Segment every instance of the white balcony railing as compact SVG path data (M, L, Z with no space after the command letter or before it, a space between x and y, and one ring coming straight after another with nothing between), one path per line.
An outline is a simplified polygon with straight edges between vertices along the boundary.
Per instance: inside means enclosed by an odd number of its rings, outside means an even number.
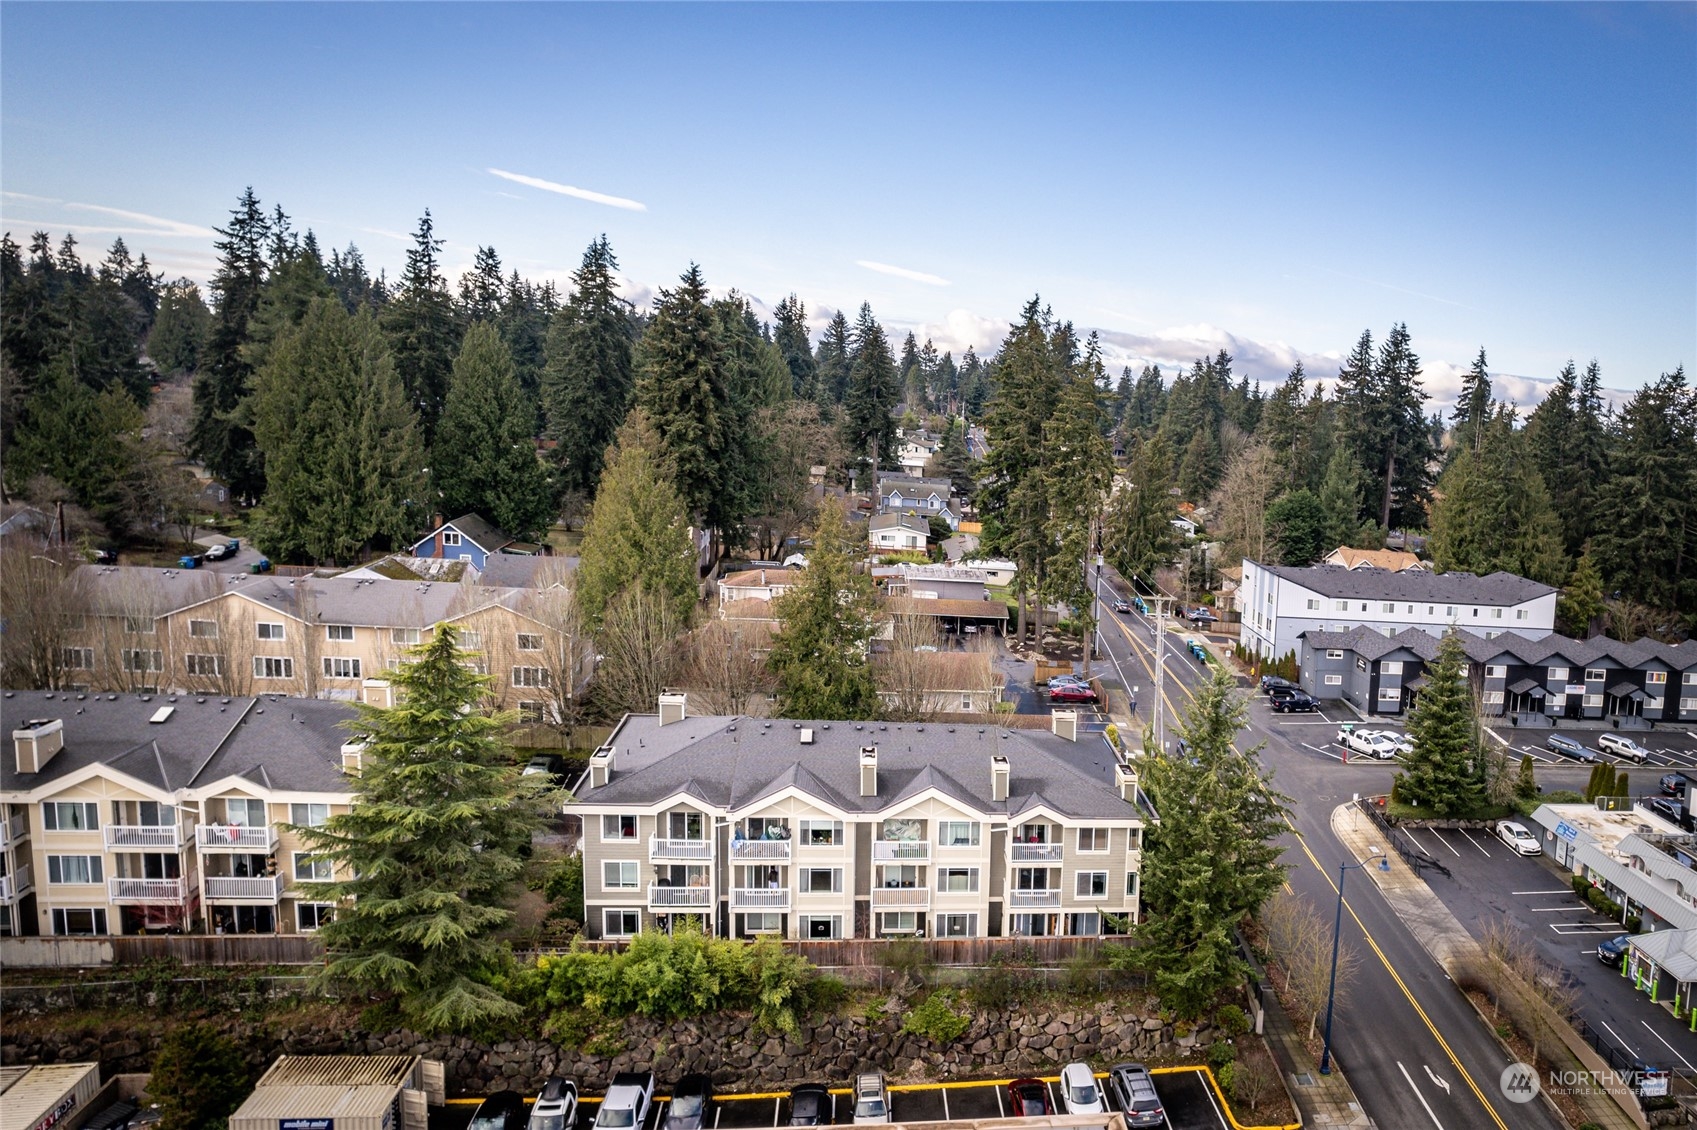
M661 860L708 860L712 858L713 848L712 842L705 839L679 839L654 836L650 838L650 858Z
M249 826L229 824L203 824L198 826L196 836L198 847L207 850L224 850L268 853L276 848L279 838L277 827L271 824Z
M30 864L24 864L11 873L0 877L0 903L10 904L22 895L33 889L32 870Z
M18 812L8 819L0 822L0 848L9 847L29 836L29 822L27 814L23 812Z
M930 859L931 847L930 842L926 840L908 841L894 841L874 840L872 846L873 850L872 857L874 861L926 861Z
M182 878L166 879L112 878L108 880L109 899L114 902L159 903L180 902L185 898L189 882Z
M710 907L714 901L713 890L709 887L670 886L650 885L648 901L651 906L672 907Z
M229 900L238 901L259 901L275 903L281 899L285 886L285 879L279 875L267 877L229 877L205 876L202 880L203 897L209 902Z
M1026 890L1010 892L1008 906L1016 909L1031 908L1058 908L1061 904L1061 892L1057 890Z
M792 840L745 840L733 839L731 847L732 858L741 861L785 861L791 858Z
M178 848L184 845L183 831L180 826L105 825L103 829L106 847L111 848Z
M1064 847L1059 844L1029 844L1013 843L1011 847L1011 857L1014 862L1062 862Z
M737 909L789 910L791 903L791 891L787 889L753 888L735 888L732 892L732 907Z
M931 891L924 887L900 888L874 887L871 892L871 902L874 908L900 907L905 908L924 908L929 906Z

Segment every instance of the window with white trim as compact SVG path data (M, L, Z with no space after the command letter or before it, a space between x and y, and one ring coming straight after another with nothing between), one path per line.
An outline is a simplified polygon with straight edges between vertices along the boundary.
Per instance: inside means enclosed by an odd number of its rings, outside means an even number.
M512 667L512 685L516 687L537 688L546 688L550 686L550 673L547 668L537 667Z
M1646 709L1653 710L1660 710L1664 707L1665 698L1659 697L1649 697L1646 701Z
M936 932L938 937L976 937L976 914L945 914L936 916L937 928Z
M1344 657L1344 651L1341 649L1327 649L1324 657L1328 660L1342 660Z
M603 937L614 938L635 936L640 932L640 911L633 909L605 909L603 913Z
M329 903L296 902L297 929L303 933L312 933L330 922L334 916L335 906Z
M327 823L330 815L330 806L326 803L290 803L290 823L300 827L319 827Z
M1457 606L1446 606L1445 616L1451 619L1455 618L1457 614Z
M67 670L92 670L94 665L94 650L90 647L71 647L62 649L61 656L61 665Z
M1682 676L1682 685L1689 686L1697 686L1697 672L1685 672Z
M1395 702L1400 701L1401 693L1400 688L1392 687L1381 687L1379 691L1379 700L1383 702Z
M826 894L843 892L844 873L842 868L801 868L799 877L801 893Z
M360 658L344 657L324 657L323 662L324 674L325 678L344 679L361 679L361 662Z
M799 835L796 842L801 846L824 847L842 846L846 842L843 822L838 820L804 818L799 821Z
M1306 608L1309 610L1319 610L1321 605L1320 599L1315 598L1311 598L1306 601ZM1271 595L1269 592L1268 597L1269 603L1271 600Z
M1604 696L1600 694L1588 694L1583 696L1582 703L1583 707L1601 707L1603 704Z
M1127 872L1125 893L1127 898L1135 898L1139 892L1139 873L1135 871Z
M1516 609L1516 619L1520 621L1529 620L1529 610L1525 609Z
M1663 671L1647 671L1644 676L1646 685L1664 685L1667 681L1667 672Z
M1091 827L1077 829L1077 850L1082 853L1101 853L1109 850L1110 829L1106 828Z
M1569 668L1565 667L1550 666L1547 671L1547 677L1550 682L1560 682L1565 683L1569 674Z
M1075 896L1079 898L1106 898L1108 889L1108 871L1080 871L1075 873Z
M98 804L93 802L48 801L42 803L43 827L48 831L75 832L89 832L100 828Z
M1492 618L1499 620L1504 618L1503 616L1504 610L1500 607L1496 607L1491 610Z
M1506 678L1507 670L1507 665L1486 665L1484 671L1484 675L1486 679L1501 678Z
M147 617L124 617L124 632L128 634L155 634L156 626L154 619Z
M1396 606L1394 602L1381 602L1381 611L1384 613L1394 614Z
M945 893L976 893L979 889L979 869L975 867L963 868L938 868L938 891Z
M256 624L256 635L259 640L285 640L285 627L284 623L260 622Z
M101 935L108 933L106 909L101 908L54 908L52 912L53 933L57 936L78 936Z
M605 814L602 818L602 841L635 840L637 836L637 817L633 815Z
M1488 705L1500 705L1504 700L1504 692L1500 691L1485 691L1482 696L1482 701Z
M190 619L189 624L189 635L193 638L200 638L215 639L219 637L219 626L216 621L208 620L198 620Z
M253 676L257 679L293 679L293 661L291 657L267 657L262 656L253 658Z
M1567 695L1563 692L1559 693L1551 693L1548 697L1547 706L1550 708L1560 709L1565 707Z
M603 862L603 888L607 890L633 890L639 887L638 860L609 860Z
M162 652L158 650L126 649L122 652L123 667L125 671L139 673L158 672L163 669Z
M446 547L459 547L462 543L462 537L459 532L452 530L444 530L441 535L442 545Z
M224 673L223 656L206 654L187 654L185 658L186 669L189 676L210 677L221 677Z
M457 633L456 643L461 650L478 651L484 647L484 637L482 631L463 630Z
M776 933L782 930L782 914L774 912L760 912L743 914L745 933Z
M294 878L298 881L307 882L316 882L331 881L333 874L333 866L331 860L315 857L309 852L294 852L293 857Z
M540 634L524 633L518 633L516 637L518 650L525 651L539 651L543 649L543 638Z
M1344 600L1335 601L1335 610L1339 612L1348 612L1349 608L1348 602Z
M1697 697L1683 697L1679 700L1680 704L1680 711L1686 711L1697 710Z
M971 821L941 820L938 824L938 846L948 847L977 846L981 843L980 823Z
M64 884L87 885L103 883L103 857L99 855L63 855L51 854L47 856L48 878L49 884Z
M547 722L547 711L546 704L540 701L532 700L519 700L517 707L521 722L532 724Z
M1587 668L1585 672L1584 678L1586 682L1599 682L1607 678L1607 673L1606 669Z
M1343 678L1341 674L1326 674L1324 677L1324 685L1333 686L1341 685Z
M344 624L329 624L325 626L326 638L328 642L352 642L355 638L353 626Z
M421 630L417 628L390 628L391 644L399 646L417 646L421 641Z
M881 933L917 933L917 914L912 911L902 911L900 912L880 912L879 917L879 928Z
M1401 675L1403 671L1403 661L1382 661L1380 665L1381 674L1386 675Z
M842 915L804 915L799 917L799 934L802 939L840 939L842 935Z

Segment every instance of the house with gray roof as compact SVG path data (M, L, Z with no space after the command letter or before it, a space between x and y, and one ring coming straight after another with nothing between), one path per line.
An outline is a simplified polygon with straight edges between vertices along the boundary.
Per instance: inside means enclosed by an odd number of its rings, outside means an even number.
M661 695L658 714L626 716L591 759L566 811L581 818L588 936L616 939L689 921L721 936L775 935L791 939L908 936L963 937L1095 935L1111 929L1110 919L1137 919L1143 830L1157 819L1134 770L1099 739L1082 740L1072 713L1058 710L1053 732L1007 731L994 726L774 720L735 716L690 716L683 695Z
M921 518L942 517L952 530L958 530L961 522L961 505L954 497L952 481L946 477L932 478L885 473L879 475L877 483L878 499L877 508L880 514L907 514Z
M1484 576L1460 572L1395 571L1365 566L1322 565L1302 568L1264 564L1245 558L1237 603L1240 616L1240 644L1258 655L1276 659L1297 652L1299 638L1307 631L1345 632L1361 626L1390 636L1412 626L1436 633L1458 626L1489 638L1508 632L1534 640L1554 631L1556 588L1500 571Z

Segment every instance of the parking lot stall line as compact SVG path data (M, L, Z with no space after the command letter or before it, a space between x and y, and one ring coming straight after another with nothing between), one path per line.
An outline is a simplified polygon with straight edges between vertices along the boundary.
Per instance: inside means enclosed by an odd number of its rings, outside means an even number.
M1660 1042L1665 1046L1690 1069L1697 1071L1697 1067L1664 1038L1651 1027L1647 1021L1641 1021L1645 1028Z
M1490 858L1490 852L1482 845L1476 841L1468 831L1462 830L1461 834L1483 854Z
M1610 1025L1605 1021L1599 1021L1602 1027L1609 1031L1622 1046L1626 1048L1634 1057L1639 1056L1636 1048L1623 1037Z

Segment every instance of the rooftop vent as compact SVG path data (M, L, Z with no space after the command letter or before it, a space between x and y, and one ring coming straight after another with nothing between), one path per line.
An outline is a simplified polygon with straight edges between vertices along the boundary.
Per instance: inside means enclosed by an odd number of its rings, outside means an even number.
M1056 735L1071 741L1077 741L1077 732L1078 712L1067 710L1053 710L1051 716L1052 732Z
M589 760L589 775L591 788L603 787L609 783L613 774L615 765L615 747L605 746L596 751Z
M1010 774L1010 764L1008 758L1004 755L993 755L991 759L991 798L993 802L1004 802L1008 799Z
M812 728L801 727L797 726L800 730L800 740L801 744L814 744L814 732Z
M149 720L150 724L161 724L165 722L175 713L175 706L164 706L155 711L151 716Z

